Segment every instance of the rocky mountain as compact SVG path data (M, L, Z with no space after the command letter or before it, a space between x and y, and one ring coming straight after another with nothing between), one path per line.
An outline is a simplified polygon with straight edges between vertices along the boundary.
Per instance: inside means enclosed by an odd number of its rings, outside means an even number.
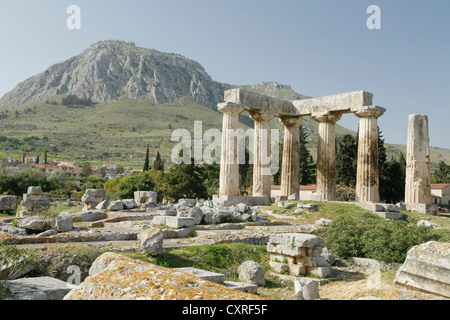
M200 104L215 109L218 102L223 101L223 87L220 83L213 81L200 64L181 55L165 53L154 50L137 47L134 43L116 40L104 40L94 44L79 55L51 66L47 70L24 81L0 99L0 106L16 106L35 101L50 99L62 94L76 95L80 98L90 98L94 101L102 103L116 100L122 97L159 104L175 101L183 96L190 95Z

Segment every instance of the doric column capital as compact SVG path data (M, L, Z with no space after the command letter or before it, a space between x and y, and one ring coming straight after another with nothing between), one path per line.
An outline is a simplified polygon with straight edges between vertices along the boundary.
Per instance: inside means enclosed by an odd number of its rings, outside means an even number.
M229 113L234 114L232 113L238 114L244 111L244 109L240 104L228 102L218 103L218 111L222 113Z
M387 109L377 106L361 106L363 107L353 108L351 110L357 117L362 118L377 118L383 115L386 110Z
M310 115L314 118L313 119L319 122L328 123L334 123L340 120L342 116L342 113L338 112L327 111L323 112L315 112Z
M298 127L300 126L302 117L300 116L280 116L280 122L286 127Z
M248 111L251 119L257 122L267 122L273 119L274 117L274 115L269 113L264 113L263 111L259 110L250 110Z

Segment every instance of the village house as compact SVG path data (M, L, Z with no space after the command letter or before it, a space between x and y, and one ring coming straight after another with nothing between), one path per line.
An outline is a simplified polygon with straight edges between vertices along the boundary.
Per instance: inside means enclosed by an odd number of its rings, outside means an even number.
M112 173L116 172L118 168L118 164L116 163L110 162L108 163L104 163L102 166L106 171Z
M430 185L431 189L432 203L437 204L441 204L450 205L450 184L448 183L442 183L438 184L432 184Z

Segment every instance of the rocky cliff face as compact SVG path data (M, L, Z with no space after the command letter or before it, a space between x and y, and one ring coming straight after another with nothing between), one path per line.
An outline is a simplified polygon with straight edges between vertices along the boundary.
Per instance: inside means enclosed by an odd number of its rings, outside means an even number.
M44 99L50 99L58 95L66 93L78 96L80 98L89 98L98 102L107 102L125 96L131 99L140 100L146 100L158 104L173 101L185 95L190 95L199 103L214 109L223 99L223 90L221 84L213 81L200 64L181 55L164 53L149 49L137 47L133 43L113 40L104 40L96 43L79 55L50 67L45 71L26 80L0 99L0 106L13 106Z

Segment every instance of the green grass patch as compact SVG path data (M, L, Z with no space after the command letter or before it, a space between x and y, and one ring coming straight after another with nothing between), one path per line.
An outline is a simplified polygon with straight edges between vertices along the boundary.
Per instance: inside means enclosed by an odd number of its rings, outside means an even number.
M189 247L165 251L154 257L141 253L130 253L126 255L132 258L148 262L168 268L191 267L228 274L233 278L233 273L239 266L243 262L249 260L256 261L262 266L264 270L269 270L269 255L266 250L266 246L249 245L241 243L234 243L230 244L204 245L199 246Z

